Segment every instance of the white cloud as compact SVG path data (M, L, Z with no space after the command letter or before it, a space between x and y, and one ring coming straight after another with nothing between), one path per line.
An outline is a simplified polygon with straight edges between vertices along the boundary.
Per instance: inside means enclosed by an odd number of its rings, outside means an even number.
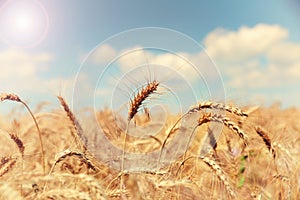
M44 80L39 78L39 73L48 70L49 64L53 59L53 55L46 53L37 53L35 54L13 49L7 49L9 50L0 51L0 70L1 88L2 92L11 92L24 93L30 91L39 91L43 90Z
M192 80L199 78L197 70L202 74L204 79L210 78L212 79L218 77L217 71L213 69L215 67L206 54L207 53L217 65L225 79L227 86L239 88L259 89L263 88L274 87L296 83L300 77L300 44L289 41L289 34L287 29L278 25L258 24L253 27L242 26L237 30L228 30L220 28L213 31L206 36L203 41L206 51L193 53L181 52L176 55L168 52L153 52L138 46L133 47L129 49L117 50L108 45L100 46L93 54L93 61L102 62L110 60L119 56L118 61L121 72L126 73L138 67L150 65L156 65L165 66L181 74L186 79Z
M237 62L251 58L263 53L269 50L275 44L282 41L288 37L288 31L285 29L277 25L259 24L251 28L243 26L236 31L230 31L220 28L208 34L206 38L204 39L204 43L208 53L215 59L222 61L229 62Z
M105 44L96 48L96 49L92 54L91 61L94 63L99 64L106 63L110 61L117 56L117 54L116 50L109 45Z
M0 59L1 71L0 78L4 78L11 75L17 76L24 76L33 75L37 73L39 71L45 70L47 67L47 63L53 59L53 56L49 54L44 53L38 54L31 54L17 50L10 49L5 51L0 52Z
M57 75L54 77L49 77L46 73L52 70L51 62L54 60L54 56L49 53L30 53L23 50L18 49L7 49L9 50L0 51L0 71L1 69L0 78L0 92L9 93L15 93L20 96L24 100L30 102L31 104L35 104L44 101L53 101L55 106L57 104L56 95L61 95L66 98L69 103L72 99L73 86L75 78L74 76L64 77ZM88 90L88 92L92 90Z
M271 63L285 64L289 64L293 63L298 62L300 61L300 44L289 42L282 42L272 45L272 47L266 53L267 58L268 58Z
M77 81L76 96L77 94L75 103L80 103L84 104L84 98L89 97L92 101L95 90L94 86L88 81L88 76L84 74L80 74L76 79L75 74L67 77L59 74L52 75L52 77L46 74L56 67L51 65L55 57L49 53L30 53L26 51L18 49L10 49L6 50L0 51L0 92L9 93L14 93L20 96L24 100L29 102L31 106L33 106L42 101L49 101L53 103L57 109L58 103L55 95L60 95L64 97L71 106L73 98L73 89L75 81Z
M151 61L153 59L153 55L150 53L143 50L142 47L138 46L137 46L130 48L121 50L118 55L119 56L118 61L118 62L120 65L120 67L123 72L127 72L143 65L146 65L150 63L150 59Z
M185 52L174 53L168 52L160 52L160 53L148 51L139 47L132 47L134 48L122 50L121 53L122 55L119 60L120 67L122 72L125 73L143 66L159 66L168 68L169 72L166 74L159 74L161 75L165 75L165 77L159 76L163 79L169 79L169 75L171 76L177 73L181 75L185 79L191 81L195 81L201 74L205 78L215 78L219 75L215 73L217 71L211 68L215 68L214 64L212 63L210 59L204 51L195 53L193 54ZM154 71L154 73L160 73L159 67L156 67L158 71Z
M230 31L222 29L218 29L208 34L204 41L205 47L208 53L217 64L223 75L226 81L225 85L229 88L234 88L243 92L245 91L254 96L259 95L267 98L273 96L279 97L283 88L286 88L286 91L294 92L288 89L300 84L300 44L291 41L288 37L288 30L278 25L273 25L259 24L253 27L242 27L236 31ZM276 91L271 95L268 91ZM284 101L284 96L282 95L281 100ZM274 93L278 90L277 94ZM265 91L266 95L263 94Z

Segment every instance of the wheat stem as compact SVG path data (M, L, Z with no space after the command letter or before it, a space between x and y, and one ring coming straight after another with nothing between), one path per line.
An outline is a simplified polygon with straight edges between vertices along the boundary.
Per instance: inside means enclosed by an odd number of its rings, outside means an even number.
M0 96L0 101L10 100L11 101L19 102L24 105L24 106L27 110L31 116L34 122L37 129L40 143L42 158L43 173L45 174L45 161L44 150L42 138L40 129L35 117L32 112L28 105L23 101L15 94L11 94L3 93Z

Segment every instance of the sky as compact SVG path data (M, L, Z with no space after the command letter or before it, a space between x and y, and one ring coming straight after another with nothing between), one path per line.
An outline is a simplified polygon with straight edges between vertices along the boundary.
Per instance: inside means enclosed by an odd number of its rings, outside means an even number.
M238 1L190 1L184 2L168 1L139 1L91 0L87 1L73 0L39 0L0 0L0 92L16 93L33 107L43 101L51 102L58 107L56 95L62 95L75 106L103 108L110 105L114 109L119 109L126 104L138 87L154 79L161 81L163 90L158 93L166 98L164 103L178 105L189 105L201 100L232 101L242 105L259 105L266 106L280 102L283 108L300 106L300 11L300 3L294 0Z

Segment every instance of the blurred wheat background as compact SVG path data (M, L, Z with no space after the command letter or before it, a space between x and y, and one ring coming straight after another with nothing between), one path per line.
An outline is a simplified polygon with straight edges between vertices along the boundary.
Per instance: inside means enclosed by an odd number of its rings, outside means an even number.
M0 121L1 129L1 162L0 166L1 186L1 199L299 199L300 186L299 181L299 139L300 127L298 122L300 111L295 108L283 110L276 105L264 108L254 108L244 117L238 116L233 112L226 115L227 122L236 128L224 128L219 138L214 142L209 154L202 156L198 153L201 148L201 141L208 132L209 128L207 124L203 124L196 129L195 135L186 153L166 167L150 172L133 172L121 171L110 167L98 161L84 146L84 142L80 137L80 125L62 97L58 97L63 109L57 103L57 109L50 112L39 112L39 107L34 114L39 127L45 153L41 153L41 146L39 142L39 134L31 115L25 112L18 112L23 108L18 108L7 116L2 116ZM100 123L105 123L107 128L105 134L113 143L122 147L124 133L114 131L116 125L111 118L111 110L98 110ZM163 140L170 132L171 125L157 138L158 142L150 138L141 145L137 145L138 141L127 138L127 151L137 148L141 151L149 151L153 149L161 149ZM198 121L205 120L209 123L215 116L206 111ZM236 133L239 128L248 137L246 146ZM9 95L2 95L1 100L21 101L20 97ZM174 124L178 116L168 116ZM218 105L211 103L206 103L201 105ZM252 108L246 107L241 110L248 110ZM5 106L6 102L2 102L0 106ZM140 113L140 119L145 114ZM174 136L169 136L171 141ZM42 168L45 161L45 169Z

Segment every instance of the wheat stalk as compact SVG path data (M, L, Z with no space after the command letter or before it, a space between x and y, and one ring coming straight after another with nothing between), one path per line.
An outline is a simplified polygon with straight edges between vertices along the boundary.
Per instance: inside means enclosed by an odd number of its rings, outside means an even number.
M18 102L24 105L24 106L30 114L34 122L37 129L40 143L42 159L43 172L45 175L45 161L44 150L42 138L40 129L36 119L28 105L23 101L20 98L20 97L15 94L2 93L1 95L0 93L0 100L1 102L6 100Z
M232 130L236 133L237 133L239 137L243 140L245 147L247 144L247 137L243 132L238 126L233 123L235 122L230 121L230 119L217 114L207 113L203 114L198 120L198 122L197 126L193 129L192 134L189 138L189 139L186 146L185 152L183 158L185 161L187 151L191 141L191 139L193 136L195 132L198 127L205 123L211 122L212 121L222 123ZM210 144L213 148L215 150L217 146L217 142L213 134L212 129L211 131L208 127L208 136Z
M75 116L70 109L68 105L62 96L57 96L58 100L59 100L61 105L64 109L68 117L72 123L72 124L75 129L77 134L72 134L75 139L75 140L77 144L83 152L87 150L86 143L87 145L87 141L85 137L84 138L83 130L80 124Z
M128 114L128 122L124 137L123 144L123 149L122 158L121 169L123 172L124 168L124 164L125 154L126 144L127 134L129 126L129 124L131 120L137 113L139 109L145 100L152 94L156 91L160 83L158 81L154 80L146 85L146 87L144 87L134 96L133 100L130 100Z
M228 112L232 113L238 116L244 117L248 117L248 112L245 112L240 109L236 107L219 103L215 103L210 101L208 101L200 103L196 106L195 106L188 110L188 112L179 117L179 118L172 127L168 133L168 134L165 139L161 148L161 150L158 161L160 161L163 150L166 144L168 139L175 131L173 130L182 119L186 116L193 113L198 112L204 109L211 109L224 110ZM228 123L227 123L229 128L229 125L231 129L237 129L233 131L236 131L240 129L236 126L231 126L234 124ZM230 122L228 119L227 122ZM253 111L248 111L251 112ZM227 126L225 123L224 124Z

